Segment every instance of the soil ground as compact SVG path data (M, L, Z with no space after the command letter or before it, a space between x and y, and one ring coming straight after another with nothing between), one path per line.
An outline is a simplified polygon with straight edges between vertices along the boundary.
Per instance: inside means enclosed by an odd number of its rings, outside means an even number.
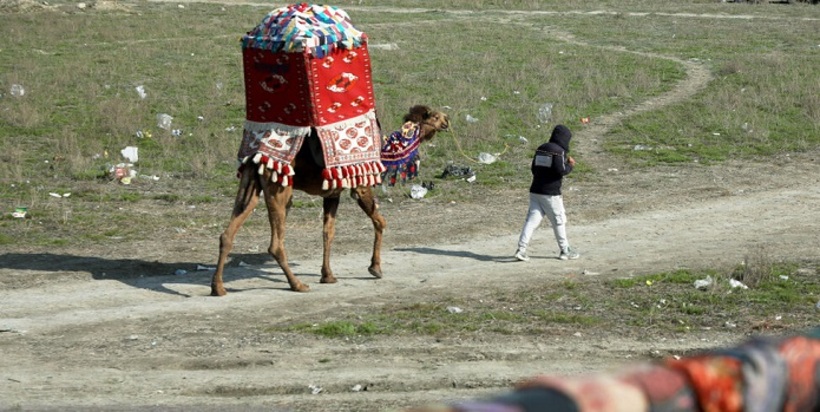
M151 241L118 243L90 248L78 245L54 251L15 245L0 255L0 349L0 410L187 410L376 411L502 392L514 381L537 373L576 374L610 369L658 354L674 354L736 343L746 338L749 328L723 329L721 325L672 337L648 330L625 333L617 323L580 335L570 330L547 336L428 337L381 337L349 341L266 331L265 325L316 317L336 310L377 308L389 303L427 302L442 296L457 296L461 301L477 300L494 291L525 290L532 285L574 277L589 282L681 268L716 267L737 264L751 248L764 248L772 258L817 263L820 227L820 152L784 155L758 163L730 161L717 166L689 165L638 170L611 162L597 146L608 130L628 115L690 97L710 80L707 70L685 61L690 75L673 91L623 113L602 117L576 133L576 155L604 172L587 182L568 181L565 190L570 239L583 256L575 261L558 261L550 227L543 225L535 235L529 263L511 259L527 205L526 192L495 190L478 203L441 203L403 198L381 204L389 224L383 257L384 279L377 280L367 274L372 233L369 222L348 198L341 206L332 262L339 284L319 284L321 228L316 209L294 209L289 219L288 251L296 274L312 288L309 293L290 292L278 266L265 254L268 232L262 213L255 213L241 233L225 279L229 294L223 298L209 297L211 271L195 269L216 264L218 237L196 233L158 233ZM199 206L194 213L213 214L213 221L226 223L232 205L228 202Z

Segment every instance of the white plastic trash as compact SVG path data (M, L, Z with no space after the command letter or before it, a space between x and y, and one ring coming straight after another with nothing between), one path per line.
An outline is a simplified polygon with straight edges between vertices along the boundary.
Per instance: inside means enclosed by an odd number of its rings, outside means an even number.
M25 94L25 90L22 85L17 84L13 84L11 87L10 92L12 96L17 97L21 97Z
M411 197L414 199L421 199L425 197L427 193L428 190L424 187L420 185L414 184L411 188Z
M137 163L138 161L138 147L132 146L128 146L121 150L121 152L122 156L131 163Z
M497 157L489 153L483 152L478 155L478 161L481 163L486 164L490 164L494 163L497 159Z
M549 123L551 119L552 113L553 103L544 103L539 109L537 117L539 122L543 124Z
M170 130L173 118L173 117L167 114L163 113L157 115L157 126L161 128L166 130Z
M713 281L712 276L708 276L704 279L697 280L693 283L696 289L704 289L712 285Z

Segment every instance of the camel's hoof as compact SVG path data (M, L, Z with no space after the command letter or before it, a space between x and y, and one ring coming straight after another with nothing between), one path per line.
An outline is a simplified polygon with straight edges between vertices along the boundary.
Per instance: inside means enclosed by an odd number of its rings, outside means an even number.
M299 292L309 292L310 288L308 285L304 284L298 284L300 285L293 286L290 288L294 291Z
M333 276L324 276L320 278L320 283L327 283L331 284L333 283L337 283L337 279Z
M224 287L214 287L212 286L211 296L225 296L227 293Z
M378 267L369 267L368 270L371 275L377 278L381 279L383 275L382 274L381 269Z

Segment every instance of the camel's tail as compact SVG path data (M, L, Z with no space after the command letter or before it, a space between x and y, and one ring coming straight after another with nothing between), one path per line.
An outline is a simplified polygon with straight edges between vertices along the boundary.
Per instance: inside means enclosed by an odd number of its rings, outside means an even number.
M256 165L252 163L247 163L241 165L238 171L240 182L235 204L234 209L234 215L238 215L245 211L253 199L260 194L263 186L262 183L263 176L259 174Z

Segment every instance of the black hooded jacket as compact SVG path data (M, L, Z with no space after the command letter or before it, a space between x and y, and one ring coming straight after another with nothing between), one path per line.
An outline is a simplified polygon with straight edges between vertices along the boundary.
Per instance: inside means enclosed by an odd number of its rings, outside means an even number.
M536 151L531 167L533 178L530 188L530 193L546 195L561 195L562 177L572 172L572 167L567 161L567 152L569 152L569 145L572 135L569 129L563 125L557 125L553 130L549 141L539 146ZM536 159L539 159L539 165L544 158L540 156L546 156L551 157L551 166L548 167L544 166L536 165Z

